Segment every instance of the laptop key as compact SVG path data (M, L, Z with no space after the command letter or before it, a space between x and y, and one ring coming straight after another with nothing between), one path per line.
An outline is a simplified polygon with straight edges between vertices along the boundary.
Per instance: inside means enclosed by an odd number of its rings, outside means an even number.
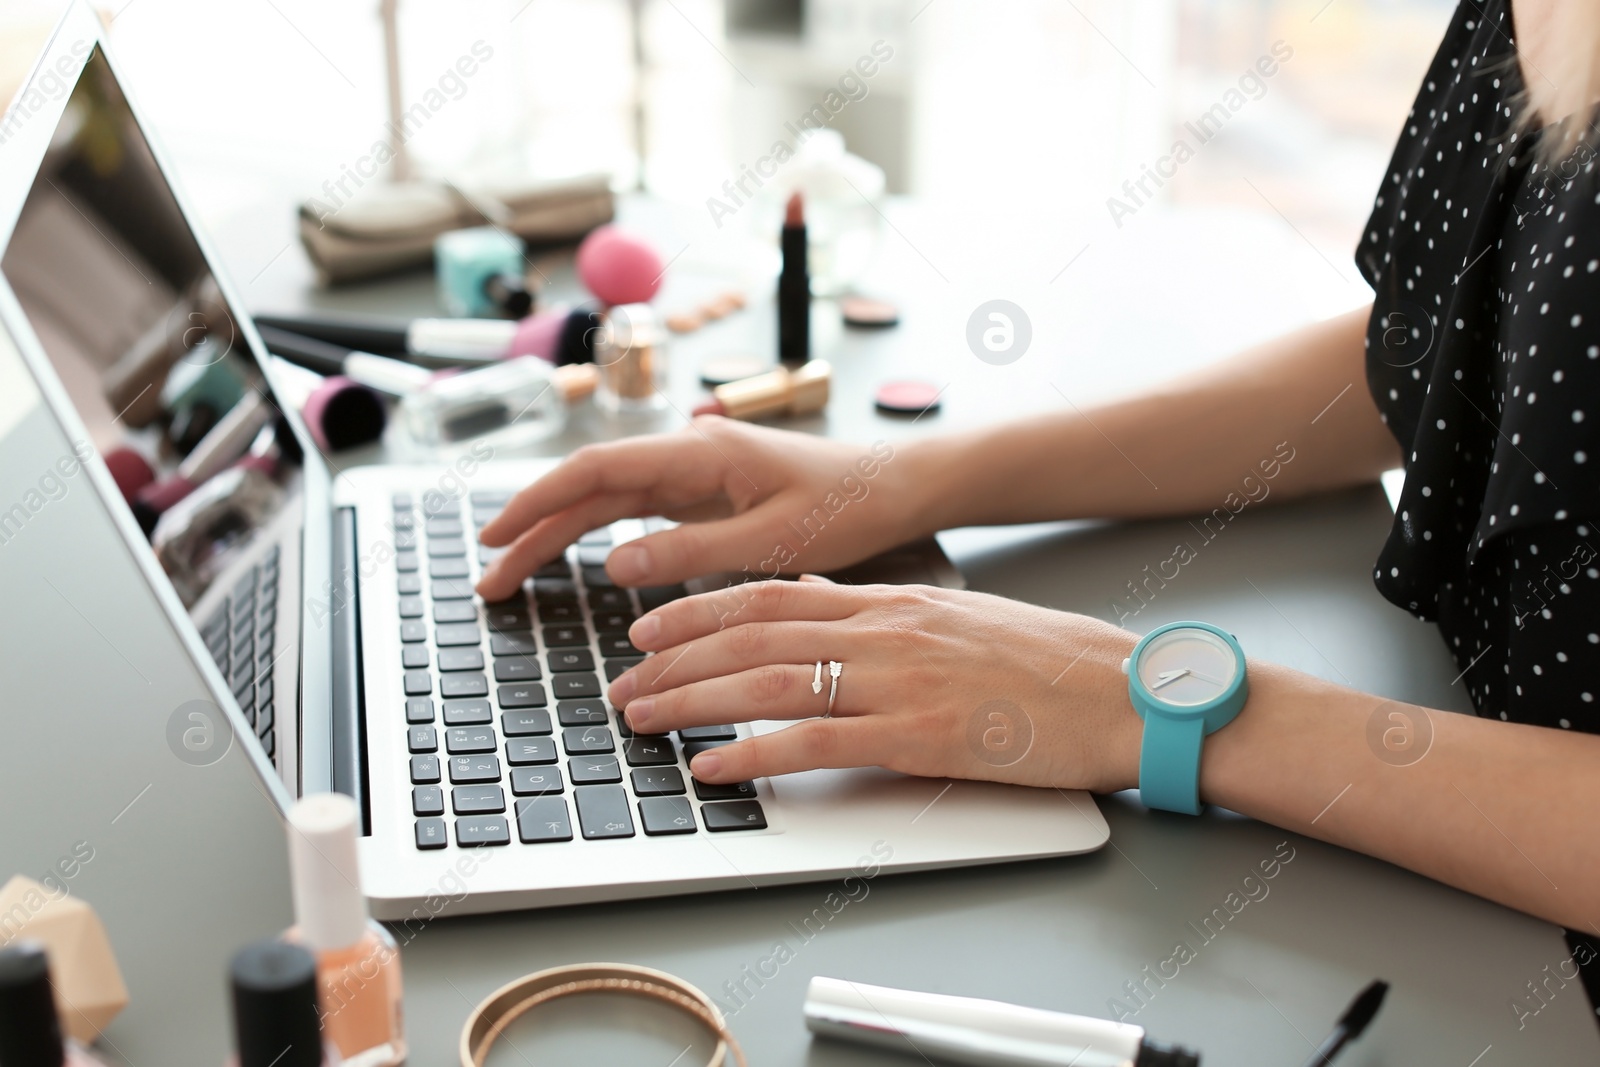
M560 793L564 791L564 783L559 769L555 767L518 767L511 770L511 792L517 796L528 796Z
M496 656L532 656L537 654L537 647L532 633L505 633L490 633L490 646L492 654Z
M463 533L463 527L459 518L448 517L430 518L425 524L424 530L429 538L460 538Z
M753 799L701 805L701 814L708 831L717 832L766 829L767 823L760 803Z
M431 560L450 557L464 557L466 553L466 541L458 536L453 538L431 538L426 549Z
M655 836L678 834L688 834L697 832L692 806L685 796L664 796L639 800L638 805L642 827L646 835Z
M401 641L405 643L423 642L427 639L427 624L420 620L406 620L401 623L400 631Z
M413 793L413 811L415 816L437 816L444 814L444 806L442 788L436 785L414 786Z
M403 645L402 652L402 666L408 670L425 669L430 665L430 656L428 648L424 645L419 644Z
M567 602L543 603L538 605L538 614L541 624L550 625L581 625L583 619L581 607L574 601Z
M586 565L581 567L581 572L585 585L591 589L615 588L615 584L603 566Z
M613 682L624 673L644 660L642 656L622 658L615 658L607 660L605 664L605 672L608 683Z
M405 703L406 713L406 719L409 724L428 724L434 721L435 713L433 701L429 698L410 698Z
M736 727L731 724L687 728L678 731L679 739L684 742L729 741L736 740L738 736Z
M495 678L497 682L538 681L543 677L538 661L530 656L497 658L494 665Z
M676 767L637 768L631 772L630 779L634 794L641 797L654 796L682 795L687 791L682 774Z
M447 828L444 818L423 818L416 821L416 847L420 850L444 849L448 844Z
M664 586L644 587L637 590L642 608L647 612L688 595L688 591L683 584Z
M584 567L603 567L611 551L611 546L608 539L607 544L585 544L580 541L576 552L578 563Z
M589 840L630 837L635 835L626 792L619 786L585 786L573 790L582 836Z
M723 741L689 741L684 744L684 757L686 762L691 761L699 754L727 743Z
M757 793L753 781L747 781L724 784L713 784L705 783L697 779L692 780L697 797L703 801L740 800L756 798Z
M402 595L417 595L421 593L423 588L422 579L419 574L398 574L397 583L397 592Z
M482 673L458 673L443 674L440 680L440 694L446 698L462 698L486 696L489 689L487 677Z
M482 639L478 625L466 623L438 625L435 630L435 642L440 648L458 646L478 645Z
M577 542L581 546L601 545L608 546L613 543L610 527L601 527L584 533Z
M596 612L627 611L632 611L632 604L626 589L610 588L600 588L590 592L589 603L592 610Z
M577 589L568 569L564 571L567 577L534 577L534 596L537 601L576 600ZM563 568L567 566L563 561Z
M599 753L609 753L615 751L614 739L610 730L603 726L591 725L592 726L568 727L563 729L563 746L568 755L581 755Z
M481 671L484 667L484 659L481 649L474 647L457 647L439 650L438 663L440 672L467 671Z
M492 722L493 714L489 701L480 699L465 699L463 700L446 700L443 705L443 716L445 725L449 727L486 725Z
M532 576L536 579L565 579L570 581L572 577L572 571L571 566L564 556L550 561L536 570Z
M455 579L466 578L470 572L470 564L464 557L432 558L429 564L429 577L435 579Z
M420 563L419 554L414 551L400 551L395 554L396 570L400 573L410 573L418 571Z
M432 694L432 682L431 673L426 670L411 670L404 673L404 691L407 696L422 696Z
M460 623L475 622L477 618L477 607L471 601L451 600L439 601L434 605L433 618L436 623Z
M597 698L589 700L570 700L558 702L557 707L558 720L562 726L606 725L607 720L606 705Z
M260 740L264 750L269 759L275 758L275 732L269 729L260 734Z
M601 695L601 684L594 673L564 673L554 675L551 680L552 689L558 700L563 699L597 697Z
M475 595L472 583L464 578L437 579L431 582L430 589L432 599L436 602L441 601L470 599Z
M414 528L397 529L394 536L394 548L398 550L411 551L417 549L418 539Z
M538 736L507 739L505 748L507 763L514 766L553 764L558 760L554 738L549 736Z
M542 684L535 682L503 685L497 688L497 698L501 709L537 708L546 706L548 701Z
M502 815L458 817L455 821L457 844L462 847L478 847L510 844L508 820Z
M271 731L274 725L274 712L272 703L267 703L259 708L255 721L255 728L259 737Z
M411 779L414 784L428 784L441 782L441 771L439 757L431 755L416 755L411 758Z
M413 502L411 494L405 491L397 491L392 496L391 500L392 506L397 512L410 510L413 506Z
M416 725L409 728L408 733L408 748L413 753L431 753L437 751L437 737L435 729L430 725Z
M544 626L542 632L545 645L550 648L585 646L588 644L588 634L585 628L580 625L570 626Z
M586 648L564 648L551 651L546 658L552 673L576 671L593 671L595 666L592 653Z
M552 733L551 721L547 711L534 709L507 711L501 715L501 728L504 735L510 737L545 735Z
M497 782L501 776L499 758L494 755L464 755L450 757L450 776L452 784L465 784Z
M525 605L519 601L508 604L485 605L485 617L488 627L494 631L531 631L531 618Z
M503 508L513 495L511 491L505 490L477 489L472 491L469 495L470 503L475 507L486 507Z
M396 511L393 516L392 525L397 529L413 529L416 524L416 518L414 513L409 510Z
M491 726L447 728L446 733L446 750L450 755L488 753L495 751L497 745L495 732Z
M623 753L630 767L675 765L677 761L676 749L672 740L668 737L640 737L629 738L623 745Z
M624 627L619 630L606 627L598 618L596 622L597 630L601 631L598 642L602 656L607 658L624 657L634 657L644 655L630 640Z
M515 801L519 838L522 843L540 843L558 841L570 841L573 837L567 806L563 798L556 796L541 796Z
M620 766L615 756L599 756L595 757L579 757L568 760L568 772L574 785L609 783L620 783L622 779Z
M451 790L451 801L454 815L470 815L505 812L504 794L499 785L489 786L457 786Z

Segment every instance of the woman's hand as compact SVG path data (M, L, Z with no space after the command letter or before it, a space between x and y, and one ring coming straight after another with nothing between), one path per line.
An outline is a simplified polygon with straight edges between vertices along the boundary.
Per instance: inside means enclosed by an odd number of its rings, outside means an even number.
M836 569L923 534L910 486L923 482L908 472L910 461L885 442L862 446L705 415L681 432L582 447L560 466L520 492L480 534L485 546L511 548L483 575L477 590L489 602L509 597L527 575L554 558L582 534L620 518L661 515L684 525L634 540L611 553L606 566L613 581L629 586L669 584L712 572L746 570L759 577Z
M655 654L613 682L608 695L636 732L655 734L695 726L763 719L806 720L786 729L723 746L696 757L690 769L702 781L722 783L824 767L880 766L912 774L1111 791L1136 785L1142 725L1132 709L1121 664L1136 642L1134 636L1103 622L983 594L918 586L840 586L808 577L799 582L767 581L681 599L641 617L629 631L635 646ZM828 660L843 662L833 718L823 719L829 693ZM820 692L812 691L817 660L824 661Z

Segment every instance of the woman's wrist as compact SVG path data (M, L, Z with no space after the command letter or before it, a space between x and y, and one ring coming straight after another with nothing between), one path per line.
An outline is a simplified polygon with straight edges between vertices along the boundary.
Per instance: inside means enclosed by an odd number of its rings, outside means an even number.
M982 522L974 506L975 497L970 470L983 464L984 435L979 432L957 435L947 434L927 437L895 445L902 491L899 495L907 541L930 536L940 531Z

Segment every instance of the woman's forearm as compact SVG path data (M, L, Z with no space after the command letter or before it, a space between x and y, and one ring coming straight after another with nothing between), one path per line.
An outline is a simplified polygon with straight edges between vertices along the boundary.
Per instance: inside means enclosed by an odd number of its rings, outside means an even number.
M959 525L1003 524L1080 517L1128 518L1191 513L1221 506L1231 492L1244 496L1261 490L1243 482L1248 475L1284 497L1366 482L1399 462L1398 450L1368 395L1364 370L1364 338L1369 309L1362 309L1277 339L1197 375L1169 383L1136 398L1080 411L1072 410L906 445L907 464L939 476L916 479L930 489L918 507L918 534Z
M1360 693L1276 665L1251 663L1251 699L1235 721L1206 740L1200 790L1207 801L1298 832L1375 856L1467 891L1570 927L1600 934L1600 848L1590 823L1600 805L1600 737L1425 709Z

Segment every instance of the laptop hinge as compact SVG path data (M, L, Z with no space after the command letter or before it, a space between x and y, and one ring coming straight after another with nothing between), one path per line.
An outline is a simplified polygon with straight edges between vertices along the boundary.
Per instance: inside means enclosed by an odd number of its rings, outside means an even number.
M359 573L354 508L337 508L333 513L331 560L336 607L329 616L332 627L332 686L330 712L332 790L351 796L360 805L363 834L370 832L370 805L366 777L364 705L362 683L359 596Z

